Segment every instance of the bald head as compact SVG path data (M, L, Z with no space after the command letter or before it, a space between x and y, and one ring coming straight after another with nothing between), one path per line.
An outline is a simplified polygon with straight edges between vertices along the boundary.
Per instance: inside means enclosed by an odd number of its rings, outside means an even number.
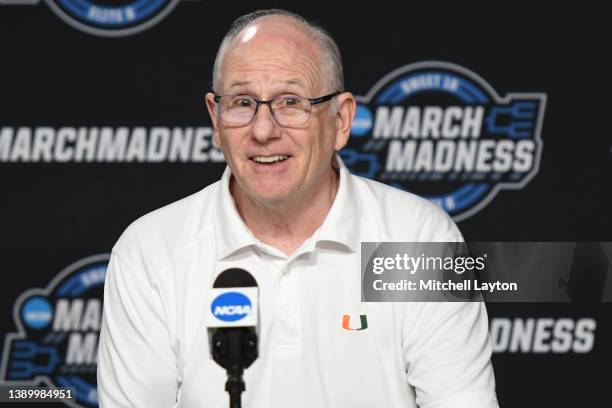
M339 50L335 42L325 30L310 23L296 14L280 9L260 10L238 18L232 25L222 41L215 60L213 74L213 88L217 93L223 85L223 74L226 59L232 55L242 55L254 44L267 44L268 51L273 52L276 47L293 48L298 62L301 54L308 60L317 62L317 69L324 78L319 79L325 82L325 87L334 90L343 90L344 86L341 58Z

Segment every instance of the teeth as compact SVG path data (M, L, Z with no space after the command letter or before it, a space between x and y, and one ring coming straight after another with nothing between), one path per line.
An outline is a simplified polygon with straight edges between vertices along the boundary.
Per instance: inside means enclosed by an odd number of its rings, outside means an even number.
M253 160L260 163L273 163L275 162L284 160L288 158L288 156L284 155L274 155L270 156L256 156L252 157L252 161Z

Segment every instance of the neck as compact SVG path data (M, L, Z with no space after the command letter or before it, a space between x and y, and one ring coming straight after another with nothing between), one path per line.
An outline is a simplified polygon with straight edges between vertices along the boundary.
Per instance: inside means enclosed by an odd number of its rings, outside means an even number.
M237 210L247 226L257 239L280 250L287 255L291 254L313 235L323 222L329 211L337 192L339 183L339 176L338 171L330 167L329 171L322 177L322 181L314 186L310 191L306 191L301 194L292 196L289 200L277 203L264 203L255 201L241 190L236 184L233 177L230 181L230 190L236 204Z

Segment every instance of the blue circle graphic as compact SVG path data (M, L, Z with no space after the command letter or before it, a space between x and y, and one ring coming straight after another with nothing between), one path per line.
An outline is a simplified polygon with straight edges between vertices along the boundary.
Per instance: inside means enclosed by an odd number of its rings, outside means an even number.
M27 300L22 307L21 313L23 322L29 327L35 329L40 329L46 327L51 323L53 316L53 309L47 300L42 297L34 297Z
M358 104L354 120L352 126L351 131L351 135L357 137L363 136L369 133L372 127L373 123L373 117L371 111L364 105Z
M383 105L387 104L391 105L400 104L415 95L423 93L439 93L453 95L464 105L489 103L490 99L484 90L476 83L447 70L433 69L406 74L394 80L384 87L375 99L376 103ZM435 195L422 195L423 197L435 202L452 216L465 210L481 200L488 194L492 187L489 183L470 182L452 191ZM396 182L392 184L401 189L411 191L408 187ZM435 77L439 80L431 80Z
M243 319L250 313L251 305L250 299L242 293L238 292L228 292L220 295L211 303L211 310L214 316L222 321L231 322L237 321Z
M96 24L107 27L120 27L138 23L149 18L154 15L170 3L164 0L136 0L124 5L116 7L111 7L88 0L55 0L74 17L84 22L91 24Z

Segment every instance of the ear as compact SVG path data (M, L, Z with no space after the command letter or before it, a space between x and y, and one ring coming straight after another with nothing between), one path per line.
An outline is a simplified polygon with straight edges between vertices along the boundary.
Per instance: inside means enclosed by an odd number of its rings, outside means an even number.
M220 142L219 125L217 105L214 99L214 94L209 92L205 96L205 101L207 109L211 118L212 126L213 124L214 140L215 144L219 147L221 146Z
M336 129L335 150L339 151L347 144L350 134L353 121L356 111L356 100L352 93L348 92L344 92L336 97L337 111L335 121L336 119Z

